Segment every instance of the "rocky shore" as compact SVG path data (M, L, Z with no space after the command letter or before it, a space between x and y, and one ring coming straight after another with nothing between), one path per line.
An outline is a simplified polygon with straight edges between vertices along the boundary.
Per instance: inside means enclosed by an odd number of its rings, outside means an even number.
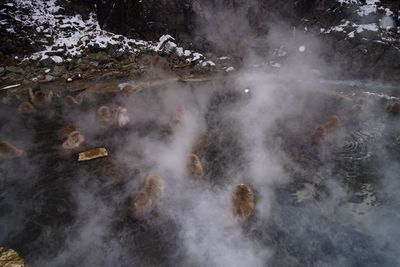
M284 60L275 59L277 51L282 51L284 56L294 50L284 41L272 44L261 40L273 32L273 28L282 23L287 24L284 29L293 35L299 33L317 37L325 46L314 51L310 46L307 51L335 68L335 74L343 79L365 79L395 82L400 81L399 63L400 53L399 22L398 23L399 7L396 1L308 1L252 1L246 4L240 4L233 1L218 2L182 1L165 2L152 1L128 3L124 1L55 1L37 1L12 0L0 2L1 17L0 24L0 87L57 81L69 82L81 79L88 80L106 80L110 78L136 79L155 67L178 75L196 73L204 74L215 71L225 72L240 68L249 51L248 46L255 50L258 58L271 69L280 68ZM232 19L232 14L246 18L245 25L234 21L229 28L224 28L223 19ZM211 35L210 28L215 28Z

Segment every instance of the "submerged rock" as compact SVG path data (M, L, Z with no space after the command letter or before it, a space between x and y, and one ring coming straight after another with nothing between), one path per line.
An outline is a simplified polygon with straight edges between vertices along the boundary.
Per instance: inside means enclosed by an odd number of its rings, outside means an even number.
M3 247L0 247L0 266L5 267L29 267L25 262L23 258L15 251L11 249Z
M78 161L86 161L99 158L108 156L108 151L104 148L96 148L91 150L79 153L78 157Z

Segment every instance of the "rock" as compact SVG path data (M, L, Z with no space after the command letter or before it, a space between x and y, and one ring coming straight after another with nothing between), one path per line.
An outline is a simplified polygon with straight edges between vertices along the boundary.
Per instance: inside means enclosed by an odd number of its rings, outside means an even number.
M92 53L88 55L88 58L101 64L103 64L110 61L110 59L107 55L107 53L103 52L99 52L97 53Z
M6 71L9 72L20 74L24 74L25 73L24 69L23 69L19 67L13 66L8 66L10 67L6 67Z
M51 75L45 75L44 81L43 79L42 82L47 82L45 83L55 81L57 78Z
M65 67L63 66L55 66L52 72L51 73L53 76L58 77L62 76L65 72Z
M39 65L42 67L52 67L54 64L54 62L52 58L47 56L48 57L46 57L43 59L39 61Z

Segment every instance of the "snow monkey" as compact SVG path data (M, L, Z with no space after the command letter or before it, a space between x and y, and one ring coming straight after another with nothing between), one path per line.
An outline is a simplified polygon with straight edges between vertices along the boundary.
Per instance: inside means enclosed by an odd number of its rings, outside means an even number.
M107 106L101 106L97 111L97 120L100 125L104 127L112 126L113 118L111 109Z
M107 106L102 106L98 109L97 114L97 120L100 124L101 126L106 128L111 126L115 126L121 128L125 126L129 123L130 120L128 114L127 109L122 107L117 107L113 109L111 109Z
M49 106L52 100L53 93L51 91L47 93L44 92L40 90L33 92L31 88L29 88L29 93L31 100L31 101L36 108L44 108Z
M118 107L114 109L113 109L112 113L113 117L113 123L120 128L121 128L127 125L128 124L130 120L127 111L127 109L122 107Z
M328 133L332 133L340 131L342 129L342 125L341 121L339 117L335 115L334 115L330 117L329 117L324 126L325 126L326 129Z
M85 140L84 136L78 131L74 131L70 133L67 138L62 145L63 148L69 150L78 148Z
M324 140L327 134L327 131L325 127L324 126L320 126L316 128L314 132L311 136L311 141L313 145L317 145L321 144Z
M162 178L151 171L145 178L143 186L140 190L135 196L133 200L133 206L135 213L140 214L144 214L150 212L154 204L161 195L164 190L164 182Z
M188 169L189 173L191 179L195 181L199 181L203 176L204 175L204 171L200 160L195 154L191 154L189 157Z
M232 195L232 205L233 215L242 219L247 219L254 214L255 208L254 197L253 192L250 186L245 184L240 184L236 186Z
M35 108L34 107L30 102L26 101L20 104L18 108L18 113L22 115L28 116L33 114L35 112Z
M24 151L17 148L8 142L6 141L0 140L0 159L10 159L20 157L24 154Z

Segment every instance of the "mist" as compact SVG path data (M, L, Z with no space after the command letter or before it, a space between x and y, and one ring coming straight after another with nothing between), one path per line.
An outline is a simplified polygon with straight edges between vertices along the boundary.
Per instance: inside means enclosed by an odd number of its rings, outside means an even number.
M321 83L322 78L335 74L337 67L326 63L320 56L325 47L322 41L306 31L294 30L290 24L271 18L266 36L255 36L251 29L247 10L255 7L253 2L233 12L217 0L214 7L199 4L198 9L211 20L198 24L198 31L222 52L239 49L242 57L241 68L236 72L217 75L216 82L195 83L173 82L129 93L107 94L88 94L81 106L71 107L65 104L64 95L55 98L51 106L28 118L14 113L18 105L27 95L9 104L0 106L0 137L26 152L21 158L0 160L0 244L17 250L31 266L295 266L399 266L399 203L399 122L386 109L387 99L375 95L336 91ZM77 162L77 153L63 153L56 131L72 121L86 138L79 152L96 147L106 147L110 156L86 162ZM153 201L151 211L143 215L134 214L132 204L150 172L162 177L163 189L160 197ZM255 194L255 214L245 221L232 215L232 194L237 184L248 184ZM101 105L126 108L130 120L126 127L101 127L96 119L96 112ZM189 156L193 153L198 156L204 169L204 174L200 181L192 181L188 170ZM151 79L174 76L155 66L146 75ZM326 134L313 144L317 126L327 127ZM340 118L340 125L329 130L327 123L332 116ZM179 109L184 111L179 123L174 124L174 117ZM260 45L268 46L268 52L261 53L257 50ZM355 105L361 105L361 112L355 113Z

